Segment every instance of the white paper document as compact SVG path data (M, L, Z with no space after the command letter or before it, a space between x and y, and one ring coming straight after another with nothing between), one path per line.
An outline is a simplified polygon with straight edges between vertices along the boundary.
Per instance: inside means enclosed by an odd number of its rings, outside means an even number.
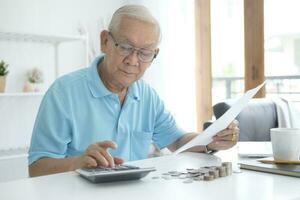
M266 82L265 82L255 88L252 89L247 91L237 102L233 104L229 110L228 110L218 119L206 129L196 137L186 144L174 152L173 154L177 154L190 148L195 146L202 145L206 145L212 142L212 137L222 130L228 127L229 125L246 106L248 102L252 99L259 90L264 86Z

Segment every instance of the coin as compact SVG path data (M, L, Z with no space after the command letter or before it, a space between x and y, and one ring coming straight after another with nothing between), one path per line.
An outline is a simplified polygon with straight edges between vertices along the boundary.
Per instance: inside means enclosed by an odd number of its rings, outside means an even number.
M221 166L217 168L219 171L219 175L220 177L224 177L227 176L226 169L224 166Z
M223 162L222 165L223 166L227 169L226 170L227 175L231 175L232 173L232 163L230 162Z
M209 181L214 180L214 176L210 175L205 175L204 178L205 181Z
M162 174L161 178L165 180L178 179L182 179L184 184L185 183L191 183L194 181L203 181L201 180L209 181L222 177L224 177L232 174L232 163L230 162L223 162L221 166L208 166L197 168L188 168L187 167L185 171L178 171L174 170L163 173ZM155 176L151 178L154 179L158 179L161 177L155 177Z
M177 177L180 179L186 179L187 177L187 175L186 174L182 174Z
M211 170L209 171L209 175L215 176L213 177L215 178L219 178L219 170L215 169L216 170Z
M192 183L194 181L191 179L186 179L188 180L184 180L183 183Z
M202 174L201 176L195 177L192 179L195 181L199 181L204 180L204 176Z

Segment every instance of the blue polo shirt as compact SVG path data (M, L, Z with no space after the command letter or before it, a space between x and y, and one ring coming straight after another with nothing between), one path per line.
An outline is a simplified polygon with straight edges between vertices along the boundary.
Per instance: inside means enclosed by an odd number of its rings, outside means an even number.
M102 61L104 57L98 57L93 61L89 67L74 72L64 76L56 80L46 93L41 103L35 123L32 136L28 159L30 164L43 157L60 158L79 155L83 153L90 144L105 140L111 140L119 144L116 150L108 150L112 155L121 157L126 161L148 158L149 148L152 141L158 148L163 148L174 142L184 134L183 130L177 127L174 119L170 113L166 110L163 102L152 88L142 80L135 81L129 88L123 106L121 105L117 94L110 91L105 87L98 74L97 69L98 63Z

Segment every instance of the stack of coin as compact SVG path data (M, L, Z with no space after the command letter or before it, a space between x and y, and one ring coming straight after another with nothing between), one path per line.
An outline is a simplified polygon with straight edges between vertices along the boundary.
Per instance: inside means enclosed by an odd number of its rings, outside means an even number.
M222 165L223 166L227 169L226 170L227 175L231 175L232 173L232 163L230 162L223 162Z
M206 174L205 176L204 174L204 179L205 181L209 181L214 180L214 176L212 175Z
M187 168L185 172L179 171L170 171L166 173L162 173L161 179L162 177L164 180L181 179L183 180L183 183L191 183L194 181L200 181L204 180L205 181L209 181L222 177L228 176L232 174L232 164L229 162L223 162L221 166L208 166L197 168L198 169L192 168ZM157 179L157 177L153 177L153 179Z
M219 178L219 170L217 168L213 167L209 170L209 175L211 175L215 178L213 179Z
M224 177L227 176L226 169L227 168L223 166L220 166L216 168L219 170L219 175L220 177Z
M199 181L204 180L204 175L199 175L201 176L195 177L192 179L195 181Z

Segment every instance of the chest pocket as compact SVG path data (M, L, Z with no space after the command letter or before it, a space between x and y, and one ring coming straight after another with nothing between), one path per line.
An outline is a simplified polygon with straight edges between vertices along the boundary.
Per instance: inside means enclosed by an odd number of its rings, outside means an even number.
M153 132L137 131L133 131L131 136L132 136L131 150L132 160L135 160L144 159L148 157L150 146L152 142L152 140Z

